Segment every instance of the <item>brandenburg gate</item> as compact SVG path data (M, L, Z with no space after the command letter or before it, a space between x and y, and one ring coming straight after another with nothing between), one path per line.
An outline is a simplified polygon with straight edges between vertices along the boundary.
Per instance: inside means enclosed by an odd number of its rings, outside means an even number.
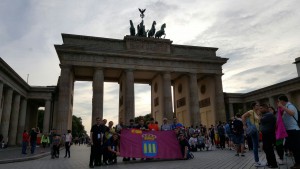
M66 34L62 34L63 45L54 45L60 61L61 72L58 83L58 104L57 113L54 114L53 126L64 132L72 126L72 113L74 89L74 81L92 81L93 90L92 109L92 117L93 121L97 117L103 117L103 98L104 82L117 82L119 85L119 103L115 102L119 107L119 120L128 125L130 119L134 118L135 112L134 83L150 84L151 88L151 114L160 124L165 116L170 120L175 116L186 126L204 124L208 125L213 124L220 120L225 121L226 119L221 76L222 76L222 66L228 59L216 56L217 48L180 45L172 44L172 40L131 36L125 36L123 40L86 36ZM174 97L172 100L172 87L173 85L173 91Z

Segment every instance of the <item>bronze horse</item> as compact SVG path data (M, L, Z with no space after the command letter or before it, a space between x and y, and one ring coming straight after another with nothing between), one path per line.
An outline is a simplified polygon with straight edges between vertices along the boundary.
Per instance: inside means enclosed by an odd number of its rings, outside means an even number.
M148 37L153 37L154 35L156 30L155 29L156 21L153 21L152 27L151 28L149 32L148 33Z
M163 35L165 35L164 38L166 35L164 29L166 28L166 24L164 23L161 27L161 29L160 30L156 32L155 37L155 38L159 38Z

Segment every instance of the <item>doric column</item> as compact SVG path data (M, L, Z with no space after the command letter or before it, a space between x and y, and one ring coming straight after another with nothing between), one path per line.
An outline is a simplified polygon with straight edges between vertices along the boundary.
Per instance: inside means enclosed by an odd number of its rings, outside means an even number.
M14 96L13 103L12 112L10 120L9 134L9 138L8 143L10 145L16 145L16 141L17 131L18 121L20 109L20 96L21 95L17 94Z
M72 93L74 84L73 77L73 73L70 66L67 66L61 65L61 73L59 81L59 85L58 112L57 126L58 132L62 133L66 133L69 128L72 127L72 117L70 117L70 114L72 114Z
M92 107L92 125L93 123L97 117L103 118L103 91L104 79L103 70L98 68L96 68L94 72L93 79L93 90Z
M171 76L169 72L164 72L163 75L163 108L163 113L164 117L168 118L169 120L173 119L172 103L171 86Z
M201 119L200 118L199 107L198 90L197 79L197 75L193 73L192 73L190 74L189 75L189 86L190 106L190 114L191 124L193 124L195 126L199 126L200 124Z
M57 129L58 127L57 128L58 113L58 100L56 99L54 99L54 104L53 109L52 113L53 111L52 116L52 128L50 129Z
M233 117L234 115L233 103L229 103L229 115L230 117L229 118Z
M270 106L274 108L275 108L275 104L274 99L271 95L269 98L268 96L269 104Z
M27 101L24 97L21 102L20 113L18 123L17 138L17 144L19 144L19 146L22 142L22 134L25 129L26 114L27 112L26 113L27 105Z
M125 118L128 122L129 120L130 119L134 119L135 113L135 107L134 90L134 78L133 71L131 70L126 70L125 73L125 82L124 86L125 92L124 100L125 106L124 104L125 112Z
M0 133L2 133L3 137L4 140L7 141L8 137L9 126L11 113L12 104L13 90L11 89L7 89L7 91L5 93L3 109L2 117L1 122L1 128Z
M216 121L226 121L225 106L224 101L224 97L222 85L222 80L221 75L217 75L219 74L215 75L215 104L216 102L215 109Z
M46 100L45 103L44 119L43 122L43 133L47 133L51 130L49 130L50 122L50 118L51 104L51 100Z
M2 101L3 89L3 84L0 80L0 127L1 125L1 121L3 109L2 105Z

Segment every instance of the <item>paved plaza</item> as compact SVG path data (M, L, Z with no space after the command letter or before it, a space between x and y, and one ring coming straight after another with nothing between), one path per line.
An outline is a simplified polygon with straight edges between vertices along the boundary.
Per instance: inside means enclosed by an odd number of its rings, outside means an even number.
M168 169L193 169L206 168L213 169L218 168L243 169L255 169L252 151L246 153L244 157L236 157L234 151L226 150L221 150L217 149L213 151L205 151L197 152L193 153L195 158L191 160L167 160L169 161L158 160L140 161L140 160L124 163L121 158L118 159L118 163L115 165L96 167L94 168L128 169L139 169L143 168L148 169L155 169L159 168ZM40 153L38 149L37 155L27 155L22 157L24 158L40 156L38 159L19 162L0 164L0 169L88 169L90 150L90 148L85 145L79 146L71 146L71 158L63 158L64 154L64 150L61 150L60 158L56 159L50 159L49 152L45 153ZM9 150L0 150L0 157L3 163L4 159L8 160L10 158L20 158L20 148L13 148ZM280 168L289 168L293 163L290 157L285 157L285 161L286 165L281 165ZM266 161L264 153L260 151L260 159L264 162Z

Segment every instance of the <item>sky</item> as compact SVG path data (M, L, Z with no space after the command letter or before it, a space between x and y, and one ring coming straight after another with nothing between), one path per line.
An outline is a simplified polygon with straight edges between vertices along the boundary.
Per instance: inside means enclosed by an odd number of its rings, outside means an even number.
M0 57L7 63L26 81L33 86L47 86L56 85L60 73L59 60L53 45L63 43L61 33L83 35L119 39L123 39L125 35L129 35L129 20L133 21L134 25L138 24L141 20L138 8L146 9L144 21L146 29L150 29L152 23L155 19L157 29L166 22L166 39L172 40L174 44L213 47L219 48L216 55L230 60L223 66L223 91L231 93L244 93L297 77L296 65L292 64L300 55L300 0L294 0L285 1L279 0L268 0L264 1L258 0L245 1L237 0L187 0L183 1L179 0L166 1L158 0L88 0L84 1L76 0L0 0ZM92 82L75 82L74 105L73 109L74 115L81 117L88 132L91 125ZM114 103L118 98L118 83L105 83L104 90L104 118L118 123L118 103ZM135 84L135 108L136 116L147 114L151 112L150 85Z

